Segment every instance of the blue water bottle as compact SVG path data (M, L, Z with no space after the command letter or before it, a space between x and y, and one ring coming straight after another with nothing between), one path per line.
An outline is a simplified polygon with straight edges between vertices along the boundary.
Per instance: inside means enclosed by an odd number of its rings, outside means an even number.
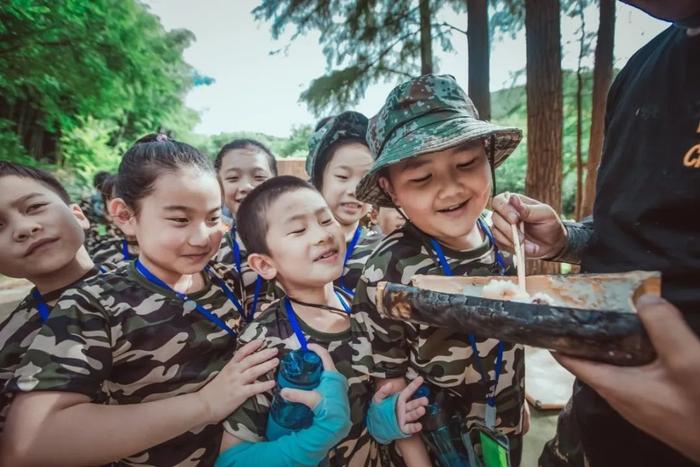
M469 467L469 463L468 458L455 447L447 419L442 409L441 405L442 399L438 396L438 400L430 402L426 408L426 413L420 420L423 426L423 435L428 442L441 467ZM413 400L424 396L431 400L431 391L427 385L423 385L414 393Z
M274 440L291 432L300 430L309 427L313 420L313 411L304 404L286 401L280 394L282 388L291 388L305 390L313 390L319 385L323 367L320 357L313 351L300 349L291 351L282 357L277 377L277 384L275 388L266 431L266 440Z

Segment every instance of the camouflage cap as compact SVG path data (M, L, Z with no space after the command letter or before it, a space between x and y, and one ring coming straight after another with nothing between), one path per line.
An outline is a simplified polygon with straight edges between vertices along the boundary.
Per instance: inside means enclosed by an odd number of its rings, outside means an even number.
M366 142L366 136L368 124L368 118L360 113L352 111L346 111L330 119L310 137L308 145L309 151L306 161L305 168L310 177L312 183L317 187L319 187L324 168L327 162L327 151L332 145L338 141L349 139L358 139Z
M390 198L379 186L378 181L381 169L409 158L432 152L439 151L473 140L484 139L494 142L493 157L496 167L505 160L518 145L522 137L522 131L516 128L504 128L479 119L476 107L451 75L424 75L403 83L392 90L381 110L370 120L367 132L367 141L375 159L370 171L361 179L356 191L357 198L361 201L384 207L395 207Z

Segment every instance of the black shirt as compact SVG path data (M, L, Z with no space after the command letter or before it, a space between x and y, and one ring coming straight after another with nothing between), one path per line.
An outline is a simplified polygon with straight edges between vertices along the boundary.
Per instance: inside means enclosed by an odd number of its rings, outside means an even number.
M671 26L634 55L616 79L609 93L606 120L606 138L599 172L593 219L594 225L593 239L582 255L582 267L584 272L619 272L633 270L654 270L662 272L662 295L682 310L691 327L700 334L700 36L689 36L685 30ZM574 413L580 428L584 449L592 467L611 466L675 466L695 465L668 447L638 430L624 420L590 388L577 381L574 393Z

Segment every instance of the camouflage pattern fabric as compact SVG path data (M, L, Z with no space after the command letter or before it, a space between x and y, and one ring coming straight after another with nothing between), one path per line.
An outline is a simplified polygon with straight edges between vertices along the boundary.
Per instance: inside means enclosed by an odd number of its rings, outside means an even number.
M102 202L101 196L99 196L99 203L96 203L95 194L80 200L78 204L90 223L90 227L85 231L85 245L89 254L93 255L96 247L103 241L113 239L123 235L119 229L113 224L109 222L104 218Z
M21 392L50 390L84 394L95 402L105 402L113 405L131 404L162 399L198 391L232 358L236 345L235 338L196 311L193 304L180 301L174 294L150 283L137 272L132 262L113 272L98 275L87 280L78 287L66 291L32 344L8 386L10 392ZM119 461L118 465L145 466L212 466L219 452L222 431L221 424L196 428L166 442ZM189 296L199 304L222 319L236 332L241 327L241 318L236 308L209 275L205 275L207 283L201 291ZM211 274L226 282L232 290L237 290L239 279L233 270L211 262Z
M300 325L309 343L316 343L328 349L338 370L348 379L352 427L348 436L329 453L328 458L330 466L380 466L379 444L367 433L365 418L374 390L369 373L371 362L370 347L365 330L351 315L350 328L344 332L331 334L314 330L297 316ZM278 300L265 310L245 329L239 340L239 345L258 339L263 339L266 346L278 348L280 358L286 353L301 347L299 342L288 320L283 301ZM249 399L224 421L224 429L229 433L244 441L257 442L264 439L273 392L270 391ZM261 379L274 379L277 372L270 372Z
M123 237L101 240L95 247L91 257L94 263L99 266L105 266L109 271L122 266L137 258L139 254L139 249L137 241L127 243L129 258L125 257L123 251Z
M367 228L363 228L359 239L350 257L344 267L342 279L340 278L334 282L336 286L345 288L354 293L363 270L366 261L373 252L382 239L382 235ZM349 241L347 246L349 247Z
M493 144L494 163L497 167L512 153L522 139L522 131L516 128L504 128L479 119L476 107L452 76L427 74L402 83L391 91L379 113L370 119L366 139L375 160L369 172L359 182L356 192L357 197L360 201L383 207L395 207L391 200L378 185L379 173L383 168L409 158L450 148L470 141L483 140L489 145Z
M242 289L238 291L239 295L245 297L245 308L249 311L252 306L256 282L258 274L249 267L247 261L247 251L238 234L236 236L236 241L241 253L241 267ZM235 268L232 244L232 231L228 231L224 236L219 249L213 260L226 266ZM260 310L268 305L282 294L281 289L277 289L274 282L263 281L262 287L262 291L258 299L258 304L256 312Z
M411 224L407 224L386 237L367 261L354 298L353 311L368 331L372 346L373 364L371 375L380 378L405 377L410 380L422 375L429 384L445 392L446 400L444 408L448 414L460 413L469 426L484 419L487 389L476 366L472 349L465 334L447 329L426 326L380 317L376 307L376 288L379 281L408 284L415 274L443 275L434 253L428 247L427 237ZM506 343L503 358L503 368L497 388L497 428L508 435L510 440L512 465L519 465L521 453L521 418L524 401L524 350L522 346ZM462 252L443 246L446 258L455 275L499 275L493 246L487 241L474 250ZM493 379L498 343L495 339L477 339L477 345L484 371ZM509 265L508 273L513 275L512 258L504 254Z
M15 371L19 366L27 350L43 324L37 306L37 302L31 291L0 325L0 433L2 433L12 395L4 390L6 384L12 377ZM75 283L43 295L44 300L50 308L67 289L84 280L97 274L98 270L93 268Z

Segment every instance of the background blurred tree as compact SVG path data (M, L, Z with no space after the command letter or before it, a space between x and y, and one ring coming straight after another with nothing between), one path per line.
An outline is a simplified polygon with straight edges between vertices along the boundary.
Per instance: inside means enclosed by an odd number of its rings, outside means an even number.
M104 157L118 160L121 145L151 131L165 128L174 131L189 130L196 121L196 114L184 106L184 96L192 84L193 70L183 61L182 52L194 38L191 32L184 30L165 31L158 18L150 13L143 4L135 0L6 0L0 6L0 141L15 141L21 144L2 144L3 158L55 165L69 170L68 163L81 169L80 180L96 167L75 157ZM100 135L98 145L110 148L106 153L80 150L66 161L63 156L69 147L97 131Z
M452 51L451 32L453 26L435 21L436 13L447 4L459 9L464 9L464 0L356 0L352 1L334 0L263 0L253 12L256 18L271 21L272 36L277 39L289 25L296 28L292 39L313 30L320 31L320 40L329 70L325 75L312 81L308 88L301 94L301 98L315 114L340 111L357 103L363 97L368 85L384 80L392 80L396 77L404 79L435 71L437 64L433 54L432 42L437 42L444 51Z

